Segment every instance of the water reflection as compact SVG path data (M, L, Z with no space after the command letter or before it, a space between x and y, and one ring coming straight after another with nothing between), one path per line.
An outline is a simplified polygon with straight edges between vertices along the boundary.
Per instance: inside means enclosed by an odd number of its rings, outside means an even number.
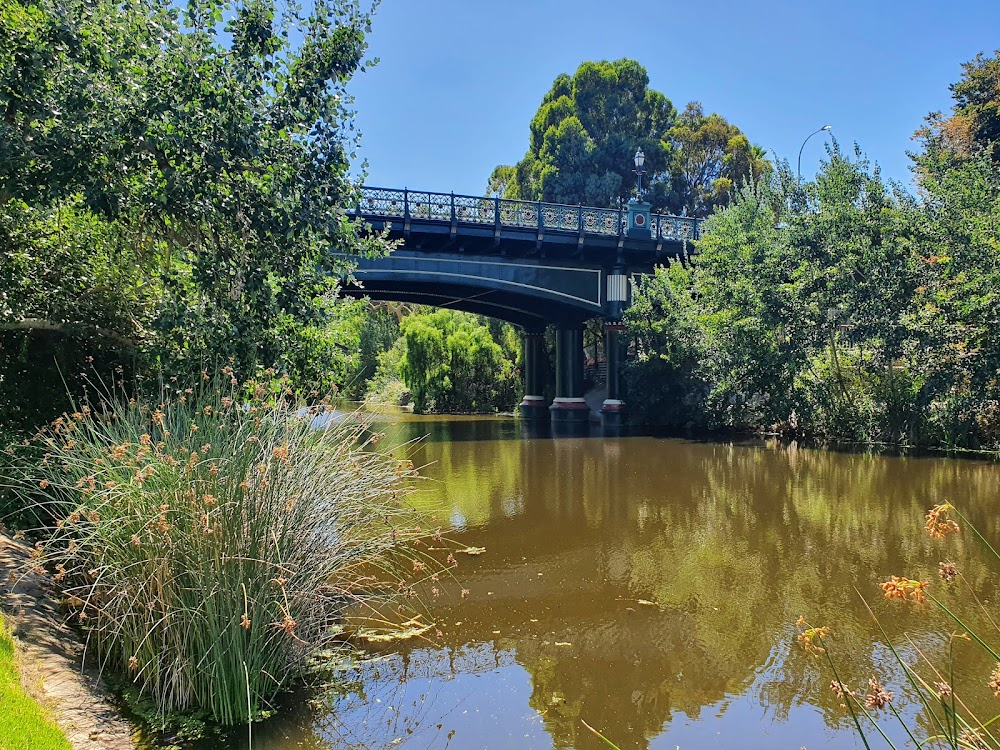
M600 728L621 747L861 747L829 688L829 676L793 644L797 615L831 626L844 680L860 684L874 671L892 676L894 665L854 587L864 593L889 632L914 659L916 649L942 657L948 625L932 611L901 608L879 598L875 584L892 574L935 579L939 559L956 559L981 598L992 602L996 583L978 547L962 537L935 543L922 533L923 512L944 499L959 502L988 537L1000 538L997 510L998 468L985 462L840 454L777 444L746 446L644 438L523 439L519 422L503 419L409 420L387 427L391 438L408 450L427 476L416 502L441 523L454 525L459 542L486 547L486 555L462 558L457 580L439 584L443 592L430 606L442 636L384 649L383 660L362 670L354 689L309 713L294 714L262 730L255 747L380 747L403 741L414 747L601 747L579 720ZM961 656L960 682L979 691L992 666L968 647ZM917 718L919 713L903 693L897 701L901 711ZM942 593L956 607L966 597Z

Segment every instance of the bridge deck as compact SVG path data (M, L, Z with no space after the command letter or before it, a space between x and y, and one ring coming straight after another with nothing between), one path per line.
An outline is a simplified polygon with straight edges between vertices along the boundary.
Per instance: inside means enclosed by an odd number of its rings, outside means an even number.
M492 240L498 245L501 239L536 243L539 248L542 242L602 248L621 247L651 255L674 254L699 237L700 220L688 217L651 214L649 238L626 237L626 210L538 202L364 186L359 204L353 213L376 225L386 226L392 231L407 234L418 227L421 233L442 234L453 240L459 233L465 237Z

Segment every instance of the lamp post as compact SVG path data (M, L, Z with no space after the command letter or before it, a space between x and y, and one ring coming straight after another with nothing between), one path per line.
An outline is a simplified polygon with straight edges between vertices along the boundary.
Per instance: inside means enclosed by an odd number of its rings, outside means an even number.
M821 132L832 130L830 125L824 125L824 126L810 134L803 142L798 154L797 167L797 182L801 183L801 158L804 147L810 138Z
M637 151L634 157L634 163L636 168L634 171L637 176L637 198L640 202L642 199L642 186L641 179L644 172L643 168L645 157L641 147Z

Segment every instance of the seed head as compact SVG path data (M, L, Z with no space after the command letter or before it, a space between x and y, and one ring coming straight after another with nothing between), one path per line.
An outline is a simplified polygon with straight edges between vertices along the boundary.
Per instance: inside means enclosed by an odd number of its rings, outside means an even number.
M908 598L915 602L920 603L926 602L926 595L925 590L928 584L926 581L919 581L903 578L896 576L891 576L889 580L883 582L880 586L884 593L886 599L899 599L904 601Z
M987 684L997 697L1000 697L1000 664L999 662L990 675L990 678Z
M939 565L939 575L944 581L949 583L957 577L958 571L956 564L953 562L941 562Z
M951 534L959 533L960 529L959 525L955 521L948 517L949 511L954 509L950 502L936 505L928 511L926 518L925 529L932 539L942 539Z
M805 651L812 654L817 657L825 653L826 649L822 644L822 639L830 635L831 631L829 627L825 626L808 628L797 636L798 641Z
M876 676L872 676L869 681L869 691L866 697L865 706L869 709L881 709L892 701L892 693L885 690Z

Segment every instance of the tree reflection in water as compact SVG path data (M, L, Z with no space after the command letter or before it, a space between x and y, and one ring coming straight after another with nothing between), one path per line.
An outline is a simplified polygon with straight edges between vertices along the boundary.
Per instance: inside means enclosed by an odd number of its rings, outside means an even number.
M400 443L426 433L429 437L408 450L429 477L416 501L443 524L454 524L458 542L488 548L482 557L462 557L455 582L439 584L444 594L429 605L443 638L385 648L386 667L362 673L362 688L350 699L377 717L381 706L364 695L392 684L398 710L422 713L419 731L391 719L363 738L366 747L414 738L414 747L443 746L464 747L600 747L580 723L581 717L623 747L752 746L860 747L822 664L796 647L794 622L800 614L834 629L832 644L844 680L859 688L873 672L894 686L900 711L921 721L854 586L865 596L894 641L915 661L915 646L943 662L950 626L933 609L902 608L882 599L876 585L891 574L928 579L947 603L957 606L967 598L937 581L938 561L955 559L982 599L992 601L997 592L987 561L970 538L932 541L922 533L923 515L935 502L957 502L988 538L1000 539L997 467L985 462L836 453L777 443L739 445L644 438L520 439L513 421L464 419L403 421L389 432ZM960 649L958 682L974 700L992 700L983 684L993 666L972 649ZM331 721L346 725L355 717L340 698L309 730L320 745L331 742ZM466 601L458 595L463 586L473 593Z

